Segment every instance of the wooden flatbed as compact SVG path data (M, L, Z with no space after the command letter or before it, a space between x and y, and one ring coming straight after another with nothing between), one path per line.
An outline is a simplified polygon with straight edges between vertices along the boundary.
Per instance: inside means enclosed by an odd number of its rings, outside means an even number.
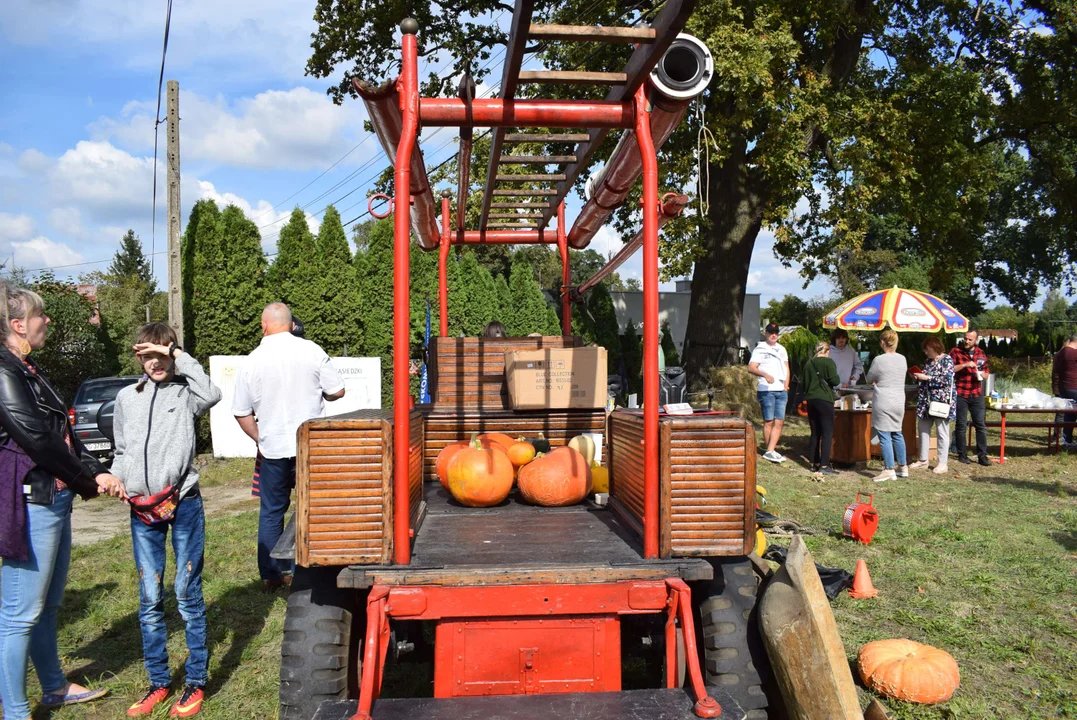
M624 526L615 513L589 504L550 509L528 505L519 500L515 490L503 504L492 508L468 508L457 503L439 483L425 484L426 513L415 537L410 566L352 565L344 568L338 577L339 587L364 588L376 583L396 585L467 585L602 582L631 579L661 579L676 577L689 581L710 579L714 574L711 565L702 558L686 558L645 560L636 534Z
M371 713L376 720L411 720L415 718L426 720L534 720L538 718L562 718L576 720L698 720L692 709L694 700L684 689L644 689L615 692L579 693L542 695L511 695L487 697L438 699L432 698L398 699L379 699L374 702ZM347 701L330 701L322 703L313 720L349 720L357 711L357 700ZM717 700L722 709L721 720L744 720L745 712L726 692L716 687L708 687L709 695Z

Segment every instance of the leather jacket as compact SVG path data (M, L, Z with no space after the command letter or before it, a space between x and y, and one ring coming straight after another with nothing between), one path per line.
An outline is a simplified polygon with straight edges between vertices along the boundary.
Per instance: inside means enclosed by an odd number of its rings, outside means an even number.
M89 453L75 435L71 433L72 447L68 447L65 437L69 429L69 418L65 404L52 386L41 374L33 372L5 347L0 346L0 447L11 438L34 463L24 482L30 486L29 502L51 505L55 478L59 478L73 491L87 499L98 495L96 475L108 472L104 465Z

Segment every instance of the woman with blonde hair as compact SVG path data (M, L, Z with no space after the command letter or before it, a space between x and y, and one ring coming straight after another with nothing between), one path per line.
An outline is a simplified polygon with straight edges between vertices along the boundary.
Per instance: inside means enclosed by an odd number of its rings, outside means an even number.
M41 297L35 293L0 280L0 337L3 341L0 350L0 557L4 557L0 577L0 694L5 720L27 720L31 714L26 692L28 659L32 661L43 690L40 706L53 707L96 700L108 693L106 689L90 690L65 679L57 647L57 621L66 584L71 552L71 513L74 494L90 499L102 492L122 497L122 483L87 451L71 429L65 403L29 356L44 346L49 322Z
M821 340L815 347L814 357L804 366L804 399L807 404L808 419L811 430L810 447L812 471L828 475L840 474L830 466L830 455L833 435L834 417L835 387L842 383L835 361L830 358L830 343Z
M938 460L933 472L937 474L946 474L950 440L950 423L956 416L955 366L951 356L947 354L939 337L929 337L921 343L927 359L921 372L912 376L918 381L917 411L919 440L919 458L909 469L927 468L929 464L930 432L933 425L936 430Z
M908 467L906 463L906 447L902 432L905 404L904 382L907 371L907 362L904 356L896 352L898 339L895 331L888 329L880 333L880 343L883 353L874 359L867 374L867 381L873 385L872 426L878 436L884 463L884 470L873 478L873 482L881 482L901 477L908 477Z

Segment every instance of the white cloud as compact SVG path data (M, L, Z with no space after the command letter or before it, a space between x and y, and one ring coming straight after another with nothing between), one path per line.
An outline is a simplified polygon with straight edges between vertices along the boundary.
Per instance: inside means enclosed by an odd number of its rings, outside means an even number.
M193 160L256 169L322 169L333 163L355 144L362 133L363 110L359 103L336 106L324 95L302 86L287 90L270 90L229 103L221 97L210 99L191 92L181 91L181 156L184 161ZM90 126L91 137L99 141L112 141L129 150L148 153L152 150L155 102L132 101L126 104L118 118L102 118ZM348 164L356 164L381 149L373 138L368 138L366 146L349 155ZM166 141L161 127L159 143L162 150Z
M0 243L5 243L23 241L28 239L33 235L35 228L35 224L30 216L22 214L16 215L0 212Z
M43 236L38 236L24 242L12 242L11 247L14 254L14 266L31 270L41 267L53 267L78 263L85 259L82 255L65 244L55 242Z
M114 220L131 217L148 209L152 203L153 159L136 157L105 142L81 141L74 148L67 151L48 167L49 186L55 199L67 205L86 210L99 219Z
M291 214L291 209L285 208L274 209L270 201L260 200L253 205L244 198L229 192L219 193L212 182L199 181L199 199L212 199L221 207L232 204L240 208L249 219L259 226L265 252L274 252L276 248L276 241L280 231L284 226ZM320 221L309 213L305 213L308 226L311 232L316 234L320 228Z
M72 207L59 207L50 211L49 216L49 222L52 228L61 234L76 237L81 237L84 231L81 218L81 214L78 208Z

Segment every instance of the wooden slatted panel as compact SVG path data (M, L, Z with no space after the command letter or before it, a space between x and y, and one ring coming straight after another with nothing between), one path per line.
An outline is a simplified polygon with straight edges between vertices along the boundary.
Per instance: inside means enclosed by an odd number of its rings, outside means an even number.
M668 478L662 502L668 510L668 531L662 533L662 544L673 557L731 555L735 556L749 554L754 546L755 445L753 426L740 419L727 416L700 415L665 418L670 432L662 434L669 451L662 454L667 463L665 474Z
M554 446L566 445L571 438L582 433L605 433L605 411L600 409L594 410L561 410L541 411L469 410L461 411L435 404L418 407L425 417L424 464L424 476L427 481L436 482L436 460L439 453L446 445L470 438L473 433L492 432L504 433L512 437L536 437L542 434Z
M429 385L434 403L443 409L450 406L459 409L478 407L509 410L510 404L504 376L506 351L574 347L582 345L579 338L555 336L551 337L499 338L432 338L430 346L430 370Z
M755 442L752 426L738 418L713 415L666 416L660 419L660 553L662 557L713 556L737 556L749 553L754 546ZM643 420L640 412L614 412L610 419L610 492L612 508L637 532L643 533Z
M308 421L299 430L297 455L297 488L296 561L306 567L337 565L388 563L392 552L392 416L391 410L364 410L333 417ZM417 411L411 417L410 495L413 527L420 518L423 505L421 496L423 419Z

